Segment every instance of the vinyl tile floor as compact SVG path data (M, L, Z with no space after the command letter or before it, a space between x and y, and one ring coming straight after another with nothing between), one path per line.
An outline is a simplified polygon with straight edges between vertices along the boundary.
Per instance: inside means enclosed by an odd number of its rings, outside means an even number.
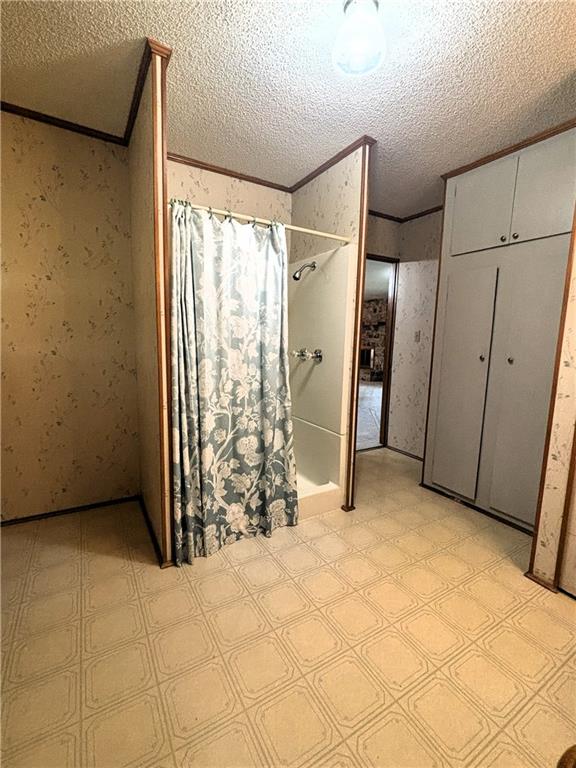
M389 768L553 768L563 751L576 741L576 603L565 595L549 593L524 577L530 549L530 537L418 487L419 463L382 449L360 455L358 505L353 514L336 510L265 537L242 541L193 566L160 570L155 564L147 532L138 509L130 503L2 529L3 741L5 768L246 768L250 767Z

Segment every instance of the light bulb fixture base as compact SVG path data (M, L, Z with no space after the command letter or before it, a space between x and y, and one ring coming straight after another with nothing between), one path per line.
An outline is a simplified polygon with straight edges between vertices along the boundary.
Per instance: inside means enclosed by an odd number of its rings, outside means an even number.
M344 18L335 42L332 55L334 66L341 72L347 75L360 75L375 70L382 62L384 47L384 37L379 15L379 0L345 0L343 7Z

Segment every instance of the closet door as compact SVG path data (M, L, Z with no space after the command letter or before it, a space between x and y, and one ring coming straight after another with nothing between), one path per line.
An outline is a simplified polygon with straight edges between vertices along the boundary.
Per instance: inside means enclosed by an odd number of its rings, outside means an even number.
M432 472L432 482L469 499L475 499L491 341L495 294L498 270L495 266L467 269L464 262L462 268L452 272L447 279L442 337Z
M491 508L529 523L534 523L537 502L551 391L569 245L568 235L513 246L508 249L499 275L492 356L485 428L488 451L487 460L493 462L488 502Z
M508 242L512 212L518 155L511 155L468 172L454 179L454 198L451 232L450 251L451 255L481 250L504 244Z
M567 232L571 230L576 198L576 130L570 130L552 138L529 147L520 153L511 229L511 241L523 241Z

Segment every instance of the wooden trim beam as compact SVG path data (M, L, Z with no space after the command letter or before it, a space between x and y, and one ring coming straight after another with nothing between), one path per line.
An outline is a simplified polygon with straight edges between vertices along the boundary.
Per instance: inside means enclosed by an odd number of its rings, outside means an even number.
M374 139L368 136L363 136L342 150L292 186L283 185L260 178L238 172L175 153L169 151L167 156L169 160L204 170L275 189L287 193L293 193L343 159L357 149L363 146L371 146L375 143ZM386 218L385 214L381 215Z
M443 205L439 205L416 213L403 218L401 223L405 223L422 217L443 211Z
M123 146L129 145L138 111L146 78L153 53L161 57L166 63L170 60L172 49L168 46L152 38L146 38L134 89L126 126L122 137L112 134L20 106L4 101L0 102L0 110L13 114L94 138Z
M125 145L124 137L115 135L59 118L32 110L4 101L0 101L0 109L5 112L80 134L107 142L119 145Z
M401 224L404 220L400 217L370 209L368 211L368 215Z
M179 163L218 174L228 176L240 180L267 187L288 193L293 190L289 187L245 174L239 173L223 167L214 165L198 160L174 153L168 151L166 159Z
M368 211L368 215L402 224L437 212L441 212L444 206L440 205L413 214L406 217L399 217L389 214L384 213L371 209Z
M576 127L576 117L565 122L545 130L513 145L507 147L485 156L476 161L459 167L446 173L441 176L444 180L465 173L478 167L496 160L544 140Z
M171 490L172 486L170 457L171 453L170 396L169 373L170 346L169 267L166 248L168 222L166 152L166 70L168 58L152 52L150 69L152 96L154 238L156 313L158 384L158 416L160 428L160 443L161 533L160 547L164 563L169 564L172 559L172 541Z
M123 137L124 143L127 147L129 145L141 100L145 83L151 60L152 52L147 40L146 41L141 59L134 90L132 100L126 125Z
M373 146L377 141L368 135L364 135L330 158L313 171L290 187L289 190L291 194L307 184L315 178L323 173L331 167L339 162L347 156L361 147Z
M358 409L359 372L362 308L362 299L364 291L366 256L366 245L368 185L369 150L371 144L366 142L360 145L362 149L361 168L361 178L357 264L354 316L353 342L351 369L351 381L349 395L349 407L346 455L345 497L342 507L344 511L354 510L356 469L356 448Z

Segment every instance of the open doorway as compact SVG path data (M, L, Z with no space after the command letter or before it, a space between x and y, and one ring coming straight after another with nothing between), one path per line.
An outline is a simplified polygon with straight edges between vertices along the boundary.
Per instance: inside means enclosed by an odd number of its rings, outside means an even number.
M387 442L391 368L390 363L392 355L398 260L367 253L363 299L359 359L359 381L356 450L365 450L385 446Z

